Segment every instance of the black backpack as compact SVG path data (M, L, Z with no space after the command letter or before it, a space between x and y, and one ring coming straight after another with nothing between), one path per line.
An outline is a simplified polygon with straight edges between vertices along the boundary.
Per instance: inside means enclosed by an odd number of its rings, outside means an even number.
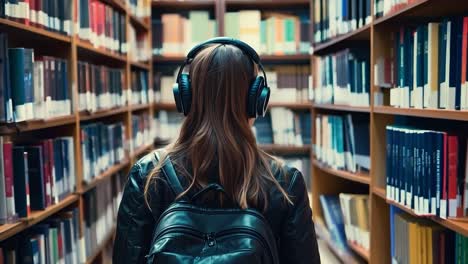
M212 183L189 199L183 197L173 202L161 215L154 231L152 244L147 259L147 264L162 263L166 264L179 263L239 263L243 264L252 263L268 263L279 264L279 259L275 239L268 223L261 213L251 209L244 210L239 208L223 209L206 208L192 204L204 194L215 191L224 193L224 189L218 184ZM168 156L162 169L171 188L177 196L184 191Z

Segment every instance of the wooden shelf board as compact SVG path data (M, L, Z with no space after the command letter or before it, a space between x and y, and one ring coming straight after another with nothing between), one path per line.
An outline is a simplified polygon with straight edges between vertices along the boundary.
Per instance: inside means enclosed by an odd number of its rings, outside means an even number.
M386 192L385 188L376 186L374 186L373 189L373 193L383 199L386 200Z
M333 38L325 42L316 44L314 46L314 54L318 55L327 53L327 51L334 50L338 45L342 45L346 42L357 41L370 40L370 30L371 26L372 25L368 24L364 26L355 30L339 36Z
M347 241L348 246L356 253L367 261L369 262L370 260L370 254L369 250L368 250L357 244L353 242L349 241Z
M150 67L149 63L145 62L141 62L133 61L129 63L132 65L130 66L138 68L145 70L149 70L150 68Z
M0 241L5 240L32 226L49 217L79 200L79 196L75 194L71 194L57 204L48 207L44 210L36 211L32 211L30 216L27 218L23 218L18 221L20 222L0 226Z
M150 26L143 20L137 17L129 12L128 13L130 18L130 22L135 26L137 30L144 31L148 32L150 30Z
M156 109L159 110L165 110L176 111L176 104L173 102L158 102L154 104Z
M388 14L384 16L377 19L373 22L374 26L377 25L390 21L403 15L411 11L414 11L414 9L429 2L431 0L419 0L414 3L408 5L399 10Z
M371 109L370 107L351 106L347 105L324 104L320 104L314 103L312 104L313 108L330 110L339 111L355 112L370 113Z
M159 8L163 8L180 9L180 8L187 9L191 9L210 8L214 8L215 4L215 0L184 0L180 1L168 0L153 0L152 2L152 6L155 7Z
M56 117L47 119L31 120L14 123L7 123L9 124L3 123L0 127L0 134L13 134L19 132L23 132L37 130L50 128L55 127L72 124L76 121L75 115L67 115L69 116Z
M99 175L97 176L88 183L83 183L83 186L80 192L80 194L86 193L87 192L102 182L123 169L127 166L129 165L129 161L131 161L127 158L125 158L125 159L114 165L110 167L105 171Z
M310 1L306 0L258 0L254 1L248 0L226 0L226 4L227 8L233 7L240 8L281 8L288 7L286 8L295 7L308 7L310 3Z
M283 107L295 110L311 110L312 108L312 104L309 102L290 102L292 103L286 102L270 102L269 104L269 108L276 107Z
M151 104L147 103L145 104L131 105L130 107L131 111L138 111L148 109L150 108Z
M109 242L110 243L114 238L114 236L116 232L116 226L115 226L111 228L111 229L104 239L103 241L94 252L90 257L88 257L85 263L88 264L92 264L103 251Z
M391 115L399 115L420 117L427 118L447 119L454 120L464 121L468 121L468 110L456 110L434 109L424 109L404 108L400 108L388 106L374 106L373 112L375 113Z
M24 24L11 20L3 18L0 18L0 27L2 30L9 31L14 34L23 33L32 33L41 38L48 40L48 41L53 40L65 43L71 43L71 37L54 32L44 29L32 26L28 26Z
M300 146L286 145L270 144L272 145L259 145L260 148L265 151L268 152L279 154L290 154L288 155L295 154L306 154L306 155L310 154L311 148L311 146L309 145Z
M433 220L435 222L447 228L452 230L465 236L468 236L468 222L455 220L456 219L442 219L436 216L427 217L425 216L419 216L413 212L413 210L396 202L390 200L386 200L387 204L393 205L399 208L409 214L416 217L421 217Z
M83 56L85 52L91 53L90 56L97 55L110 59L117 62L126 63L127 59L125 55L123 55L112 53L108 51L103 48L98 48L94 47L91 43L79 39L78 38L76 42L78 49L78 60L80 60L82 54Z
M110 109L99 110L95 112L88 112L86 111L80 112L80 121L87 121L105 117L116 115L127 112L129 110L127 106L122 106Z
M336 170L329 167L323 164L314 158L313 159L313 164L323 171L329 174L346 179L352 181L357 182L368 185L370 184L370 174L366 173L353 173L341 170Z

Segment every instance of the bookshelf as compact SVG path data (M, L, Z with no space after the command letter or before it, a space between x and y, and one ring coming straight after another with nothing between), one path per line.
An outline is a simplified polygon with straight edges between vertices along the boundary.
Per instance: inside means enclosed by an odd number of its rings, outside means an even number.
M342 112L349 113L368 113L370 117L370 143L371 171L366 175L356 174L334 170L313 159L312 172L313 199L312 204L315 222L321 222L324 216L318 196L324 194L355 193L356 183L362 185L359 193L368 194L370 201L369 215L370 231L370 250L366 250L351 243L347 243L351 251L363 261L371 263L391 263L390 244L390 205L394 205L412 216L424 218L416 215L413 211L398 203L388 200L386 194L386 155L385 126L393 123L395 119L402 117L408 118L408 120L423 120L423 122L431 122L435 120L465 125L468 120L468 111L462 110L399 108L383 105L378 105L375 98L380 88L374 84L375 72L374 64L376 64L378 57L386 53L390 47L388 43L388 35L402 25L436 20L439 18L454 15L466 15L468 10L468 3L463 1L417 0L379 18L374 16L375 2L371 0L372 19L370 23L358 29L325 41L313 44L312 70L317 67L315 62L318 57L329 54L349 47L362 46L367 47L370 57L371 107L358 107L328 104L320 104L312 103L312 115L314 119L317 114ZM427 217L432 221L446 228L466 236L468 235L468 224L465 218L454 218L442 219L438 217ZM330 247L343 262L347 263L342 252L336 252L335 246L332 241L327 241ZM315 6L318 0L312 0L311 6ZM315 133L312 138L315 145ZM312 12L312 22L314 13Z
M131 121L132 113L147 112L152 117L155 105L151 103L136 105L125 105L108 109L103 109L92 112L84 111L79 111L78 70L78 61L83 61L95 64L123 69L124 89L131 88L130 75L132 69L144 70L148 72L148 86L152 87L151 73L153 63L132 61L128 53L124 55L101 48L97 48L89 42L82 40L76 33L70 36L64 35L41 28L30 26L8 19L0 18L0 30L8 35L9 40L13 43L10 47L25 47L39 50L41 55L54 55L58 53L60 58L68 60L68 85L72 100L72 115L12 123L0 123L0 135L15 143L18 138L39 138L49 135L60 136L69 135L73 136L75 161L76 191L68 195L59 202L48 207L44 210L34 211L26 218L20 218L16 222L0 225L0 241L1 243L68 208L79 208L79 238L84 239L84 197L90 190L99 185L119 172L127 174L132 164L137 161L139 157L152 149L153 142L148 142L144 146L132 151L125 146L125 158L95 177L92 181L85 184L83 180L82 155L80 132L84 124L107 120L118 122L123 122L125 129L125 139L130 141L132 133L132 125ZM100 2L110 6L123 14L127 35L125 39L129 39L129 28L131 24L138 33L148 34L148 46L151 46L151 24L149 19L141 19L133 15L123 0L100 0ZM112 242L115 231L115 226L103 241L85 261L87 263L106 263L102 251ZM72 0L74 5L80 0Z

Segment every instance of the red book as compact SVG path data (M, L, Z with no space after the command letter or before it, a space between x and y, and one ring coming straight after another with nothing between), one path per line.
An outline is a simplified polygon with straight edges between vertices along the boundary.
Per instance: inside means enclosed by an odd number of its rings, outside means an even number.
M3 144L4 171L5 181L5 185L6 191L5 189L7 204L7 218L14 218L16 215L14 196L14 182L13 167L13 163L12 156L13 146L11 142Z
M105 40L105 30L104 32L105 24L105 6L104 4L99 2L98 17L99 18L98 23L98 36L99 46L102 47L104 46Z
M62 226L63 225L59 224L57 229L58 247L58 253L60 261L65 259L64 252L63 239L62 232L65 230L62 230Z
M458 137L454 135L449 135L448 138L448 217L456 217L457 199L457 183L458 161Z
M27 207L27 216L28 218L31 214L30 199L30 194L29 179L29 175L26 174L26 182L25 187ZM28 156L27 152L24 152L23 155L24 162L25 164L25 168L27 168L28 158Z
M54 156L53 145L53 141L52 139L48 139L46 143L47 143L48 151L49 159L48 157L49 165L48 163L49 169L49 176L51 195L51 203L53 204L57 204L58 202L58 195L56 190L55 181L55 176L54 169L55 171L54 164Z
M29 21L31 25L36 26L37 24L37 0L29 0Z

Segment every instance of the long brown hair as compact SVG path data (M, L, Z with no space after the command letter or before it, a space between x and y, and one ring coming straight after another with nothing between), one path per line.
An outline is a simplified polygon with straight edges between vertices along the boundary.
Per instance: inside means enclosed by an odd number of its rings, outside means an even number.
M249 57L238 48L231 45L211 45L200 52L191 62L189 72L191 79L192 102L190 111L183 123L180 134L176 141L166 148L166 154L170 155L175 168L191 185L180 196L185 194L194 187L201 187L207 184L209 174L213 172L213 167L218 170L219 182L223 187L231 200L236 202L241 208L258 207L265 209L268 203L269 188L273 185L277 187L283 195L286 201L292 203L287 194L274 177L275 170L282 168L280 161L258 148L255 137L251 129L247 114L247 104L248 88L257 73L257 69ZM152 171L145 184L145 199L149 206L148 190L158 182L154 180L158 177L162 162ZM191 174L187 168L191 168Z

